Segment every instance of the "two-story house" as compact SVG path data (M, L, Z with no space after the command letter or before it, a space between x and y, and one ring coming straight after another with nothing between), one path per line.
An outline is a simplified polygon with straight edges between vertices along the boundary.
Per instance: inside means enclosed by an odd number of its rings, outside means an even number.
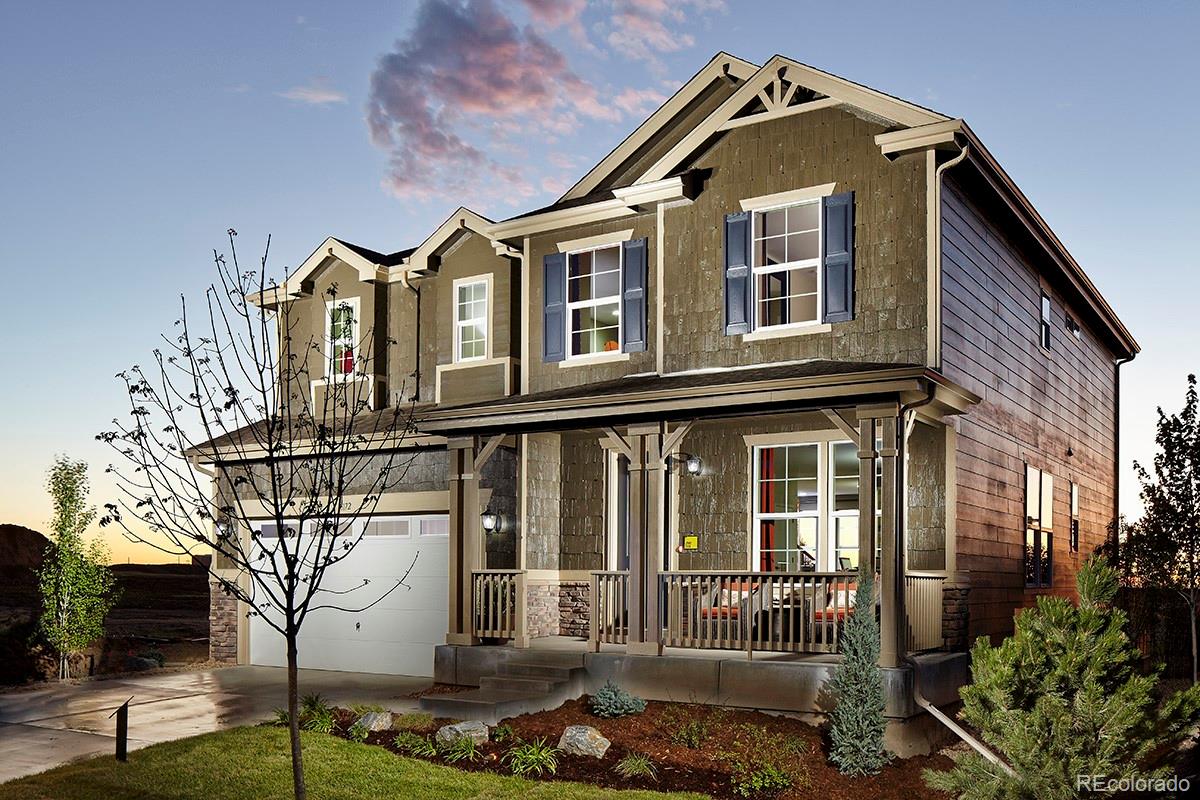
M965 675L967 640L1009 633L1014 612L1043 592L1070 593L1077 565L1102 541L1116 512L1118 368L1139 346L1066 249L966 123L783 57L758 66L721 52L554 204L501 222L461 208L417 247L386 255L329 238L292 276L276 300L327 328L327 344L346 353L374 335L398 341L387 359L345 359L343 379L366 381L378 407L416 402L421 465L380 507L386 523L346 569L377 576L420 553L411 589L359 618L324 620L301 646L302 666L433 675L441 682L481 686L477 692L431 699L445 714L499 716L528 707L577 680L591 686L612 676L648 696L787 710L817 711L861 562L875 563L890 715L913 715L913 671L930 700L948 701ZM219 596L214 654L248 663L277 663L281 650ZM321 288L335 280L353 312L330 307Z

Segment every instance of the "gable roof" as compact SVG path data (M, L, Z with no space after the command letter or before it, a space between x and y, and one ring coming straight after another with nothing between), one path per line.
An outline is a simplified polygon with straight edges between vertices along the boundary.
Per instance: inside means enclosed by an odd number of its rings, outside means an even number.
M755 64L722 51L717 54L627 137L556 201L555 206L585 197L595 191L602 181L625 163L640 149L678 123L678 117L694 103L716 82L736 83L747 79L759 69Z

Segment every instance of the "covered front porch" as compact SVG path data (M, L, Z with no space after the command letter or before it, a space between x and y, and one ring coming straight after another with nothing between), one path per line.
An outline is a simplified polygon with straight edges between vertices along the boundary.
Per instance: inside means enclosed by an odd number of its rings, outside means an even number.
M544 646L555 633L597 655L649 657L711 653L715 661L827 660L837 653L844 620L853 606L858 563L874 564L878 580L877 612L881 623L881 667L900 667L908 654L944 649L945 597L963 584L955 568L952 516L945 511L953 456L953 417L977 399L925 368L815 362L670 376L641 376L430 412L420 427L447 436L450 452L450 603L448 644L463 648L504 645L508 650Z

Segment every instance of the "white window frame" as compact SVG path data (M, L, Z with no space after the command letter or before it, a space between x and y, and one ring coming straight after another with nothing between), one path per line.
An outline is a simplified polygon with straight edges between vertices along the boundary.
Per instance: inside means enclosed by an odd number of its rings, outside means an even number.
M1025 486L1023 514L1025 521L1022 538L1024 583L1026 589L1045 589L1053 586L1054 560L1053 542L1054 538L1053 504L1054 500L1054 476L1047 471L1026 462L1025 467ZM1035 581L1029 582L1029 539L1031 534L1037 544L1032 557L1038 559ZM1041 575L1042 553L1047 553L1046 563L1050 575ZM1035 504L1037 513L1036 517L1029 513ZM1036 485L1036 498L1032 493Z
M828 463L829 482L827 489L829 501L829 541L828 545L830 570L839 570L838 557L836 519L851 518L858 520L860 516L859 508L840 511L836 510L834 500L836 496L836 470L834 466L833 451L836 445L848 445L855 447L854 443L848 440L837 440L829 442ZM876 468L876 513L875 527L876 539L876 564L881 562L881 524L882 518L881 495L881 484L882 457L875 460ZM859 479L860 475L856 473L855 478ZM861 483L859 489L861 498ZM861 525L859 531L861 537Z
M328 369L327 380L350 380L360 376L359 361L361 338L361 303L358 297L334 298L326 301L325 324L325 363ZM342 338L335 341L332 334L333 311L344 305L351 308L353 316L352 335L350 340ZM353 351L354 367L350 372L341 372L335 357L336 346L344 344L349 340Z
M815 569L822 572L841 571L837 561L835 521L839 518L859 517L858 510L835 511L833 502L836 473L832 458L835 445L852 443L839 432L816 431L786 438L771 434L764 437L752 437L750 452L751 466L750 516L751 520L750 541L750 570L759 571L761 560L760 526L762 521L807 518L817 518L817 539L815 543L817 558ZM817 446L817 510L813 512L796 512L780 514L762 513L760 509L760 452L767 448ZM878 532L883 509L876 508L876 528ZM877 482L882 461L877 461ZM877 537L877 555L882 544Z
M492 309L493 283L491 274L486 274L457 279L453 282L452 289L453 323L454 327L453 338L453 363L465 363L490 359L492 355L493 330L492 325ZM480 321L480 318L461 319L459 315L460 309L459 292L461 288L483 284L485 293L484 302L485 306L484 319L484 355L463 357L461 350L463 327Z
M622 297L621 291L625 257L623 242L600 244L569 251L566 255L566 310L564 323L566 342L566 360L610 358L622 354L621 346L623 341L623 317L621 313ZM570 265L571 257L579 254L614 248L618 251L617 273L618 279L618 286L616 294L582 301L570 301ZM573 311L581 308L596 307L610 303L615 300L617 308L617 337L618 349L614 351L604 351L588 353L575 353L572 323Z
M827 443L815 441L796 441L754 445L752 449L753 475L751 502L753 523L751 532L752 554L752 569L760 572L762 551L760 534L762 522L769 520L778 521L812 519L816 521L816 539L812 546L815 554L814 570L820 570L828 536L826 520L827 501L821 488L826 485ZM817 510L779 513L763 513L760 507L761 493L761 451L782 447L814 447L817 452L817 473L815 477L817 489Z
M823 214L823 198L796 202L789 202L752 210L750 224L751 250L751 261L752 331L783 331L821 326L824 315L823 277L821 267L824 255ZM759 217L767 213L805 205L817 205L817 227L818 253L816 257L767 266L760 265L758 242L770 237L755 237ZM816 313L814 320L771 325L760 324L759 276L809 267L816 268Z

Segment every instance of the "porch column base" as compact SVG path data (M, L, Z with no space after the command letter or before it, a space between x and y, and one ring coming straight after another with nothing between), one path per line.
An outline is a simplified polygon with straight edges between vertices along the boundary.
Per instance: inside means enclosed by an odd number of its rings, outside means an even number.
M510 641L510 646L519 649L526 649L530 647L530 636L515 636Z
M660 642L635 642L631 641L626 644L626 653L630 655L655 656L661 656L663 653L663 648Z
M446 636L446 644L450 645L471 646L479 644L479 639L470 634L458 633L448 633Z

